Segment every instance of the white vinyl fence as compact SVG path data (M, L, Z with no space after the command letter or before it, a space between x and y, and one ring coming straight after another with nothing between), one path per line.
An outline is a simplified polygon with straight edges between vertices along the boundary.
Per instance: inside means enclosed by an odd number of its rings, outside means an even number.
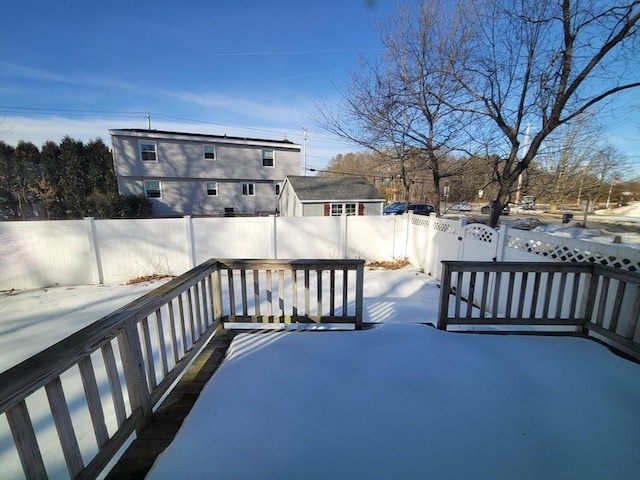
M590 262L640 273L640 250L618 245L609 245L507 228L502 232L480 224L468 224L464 221L408 214L400 216L285 217L179 218L127 220L97 220L90 218L82 220L25 222L0 222L0 290L18 290L56 285L105 284L122 283L133 278L156 274L179 275L210 258L265 259L295 259L306 258L339 259L347 258L380 261L405 258L435 278L441 279L442 260L501 261L567 261Z

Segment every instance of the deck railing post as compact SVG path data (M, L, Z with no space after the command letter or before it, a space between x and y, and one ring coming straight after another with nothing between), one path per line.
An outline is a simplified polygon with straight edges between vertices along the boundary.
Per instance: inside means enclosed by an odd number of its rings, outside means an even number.
M443 260L442 265L442 276L441 283L440 302L437 323L437 328L441 330L447 330L447 323L449 299L451 288L451 266L449 262Z
M362 329L363 323L363 295L364 273L364 262L360 262L357 266L356 273L356 299L355 326L356 330Z
M125 323L125 328L123 333L118 336L118 343L121 354L125 379L129 394L132 412L140 408L143 419L136 427L138 431L145 426L151 418L152 412L151 400L145 372L144 361L140 340L136 324L134 318L129 318Z

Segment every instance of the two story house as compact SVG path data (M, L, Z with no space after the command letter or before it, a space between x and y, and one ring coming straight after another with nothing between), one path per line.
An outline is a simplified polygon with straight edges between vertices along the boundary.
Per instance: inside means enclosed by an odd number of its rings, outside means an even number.
M255 215L276 210L280 189L286 176L299 174L301 146L287 140L271 140L139 129L111 129L110 133L113 149L114 169L120 194L144 194L152 201L153 216L196 215L247 214Z

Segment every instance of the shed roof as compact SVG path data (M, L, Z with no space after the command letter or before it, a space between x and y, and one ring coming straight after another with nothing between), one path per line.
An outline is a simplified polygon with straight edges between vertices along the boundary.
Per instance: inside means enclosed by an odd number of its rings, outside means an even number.
M383 202L384 198L371 182L364 177L351 176L349 177L287 176L287 179L296 193L298 199L302 202L332 200L379 200Z

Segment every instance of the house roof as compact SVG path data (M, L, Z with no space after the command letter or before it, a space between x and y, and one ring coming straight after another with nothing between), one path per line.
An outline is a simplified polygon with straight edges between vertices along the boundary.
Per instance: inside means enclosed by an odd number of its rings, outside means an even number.
M181 132L159 130L147 129L137 129L109 129L110 136L131 136L150 139L157 138L177 140L185 140L220 143L274 145L290 149L295 149L300 150L301 146L287 139L279 140L231 136Z
M290 183L300 201L303 202L332 200L377 200L384 201L383 197L371 182L364 177L355 177L357 176L343 177L297 176L287 176L286 180Z

